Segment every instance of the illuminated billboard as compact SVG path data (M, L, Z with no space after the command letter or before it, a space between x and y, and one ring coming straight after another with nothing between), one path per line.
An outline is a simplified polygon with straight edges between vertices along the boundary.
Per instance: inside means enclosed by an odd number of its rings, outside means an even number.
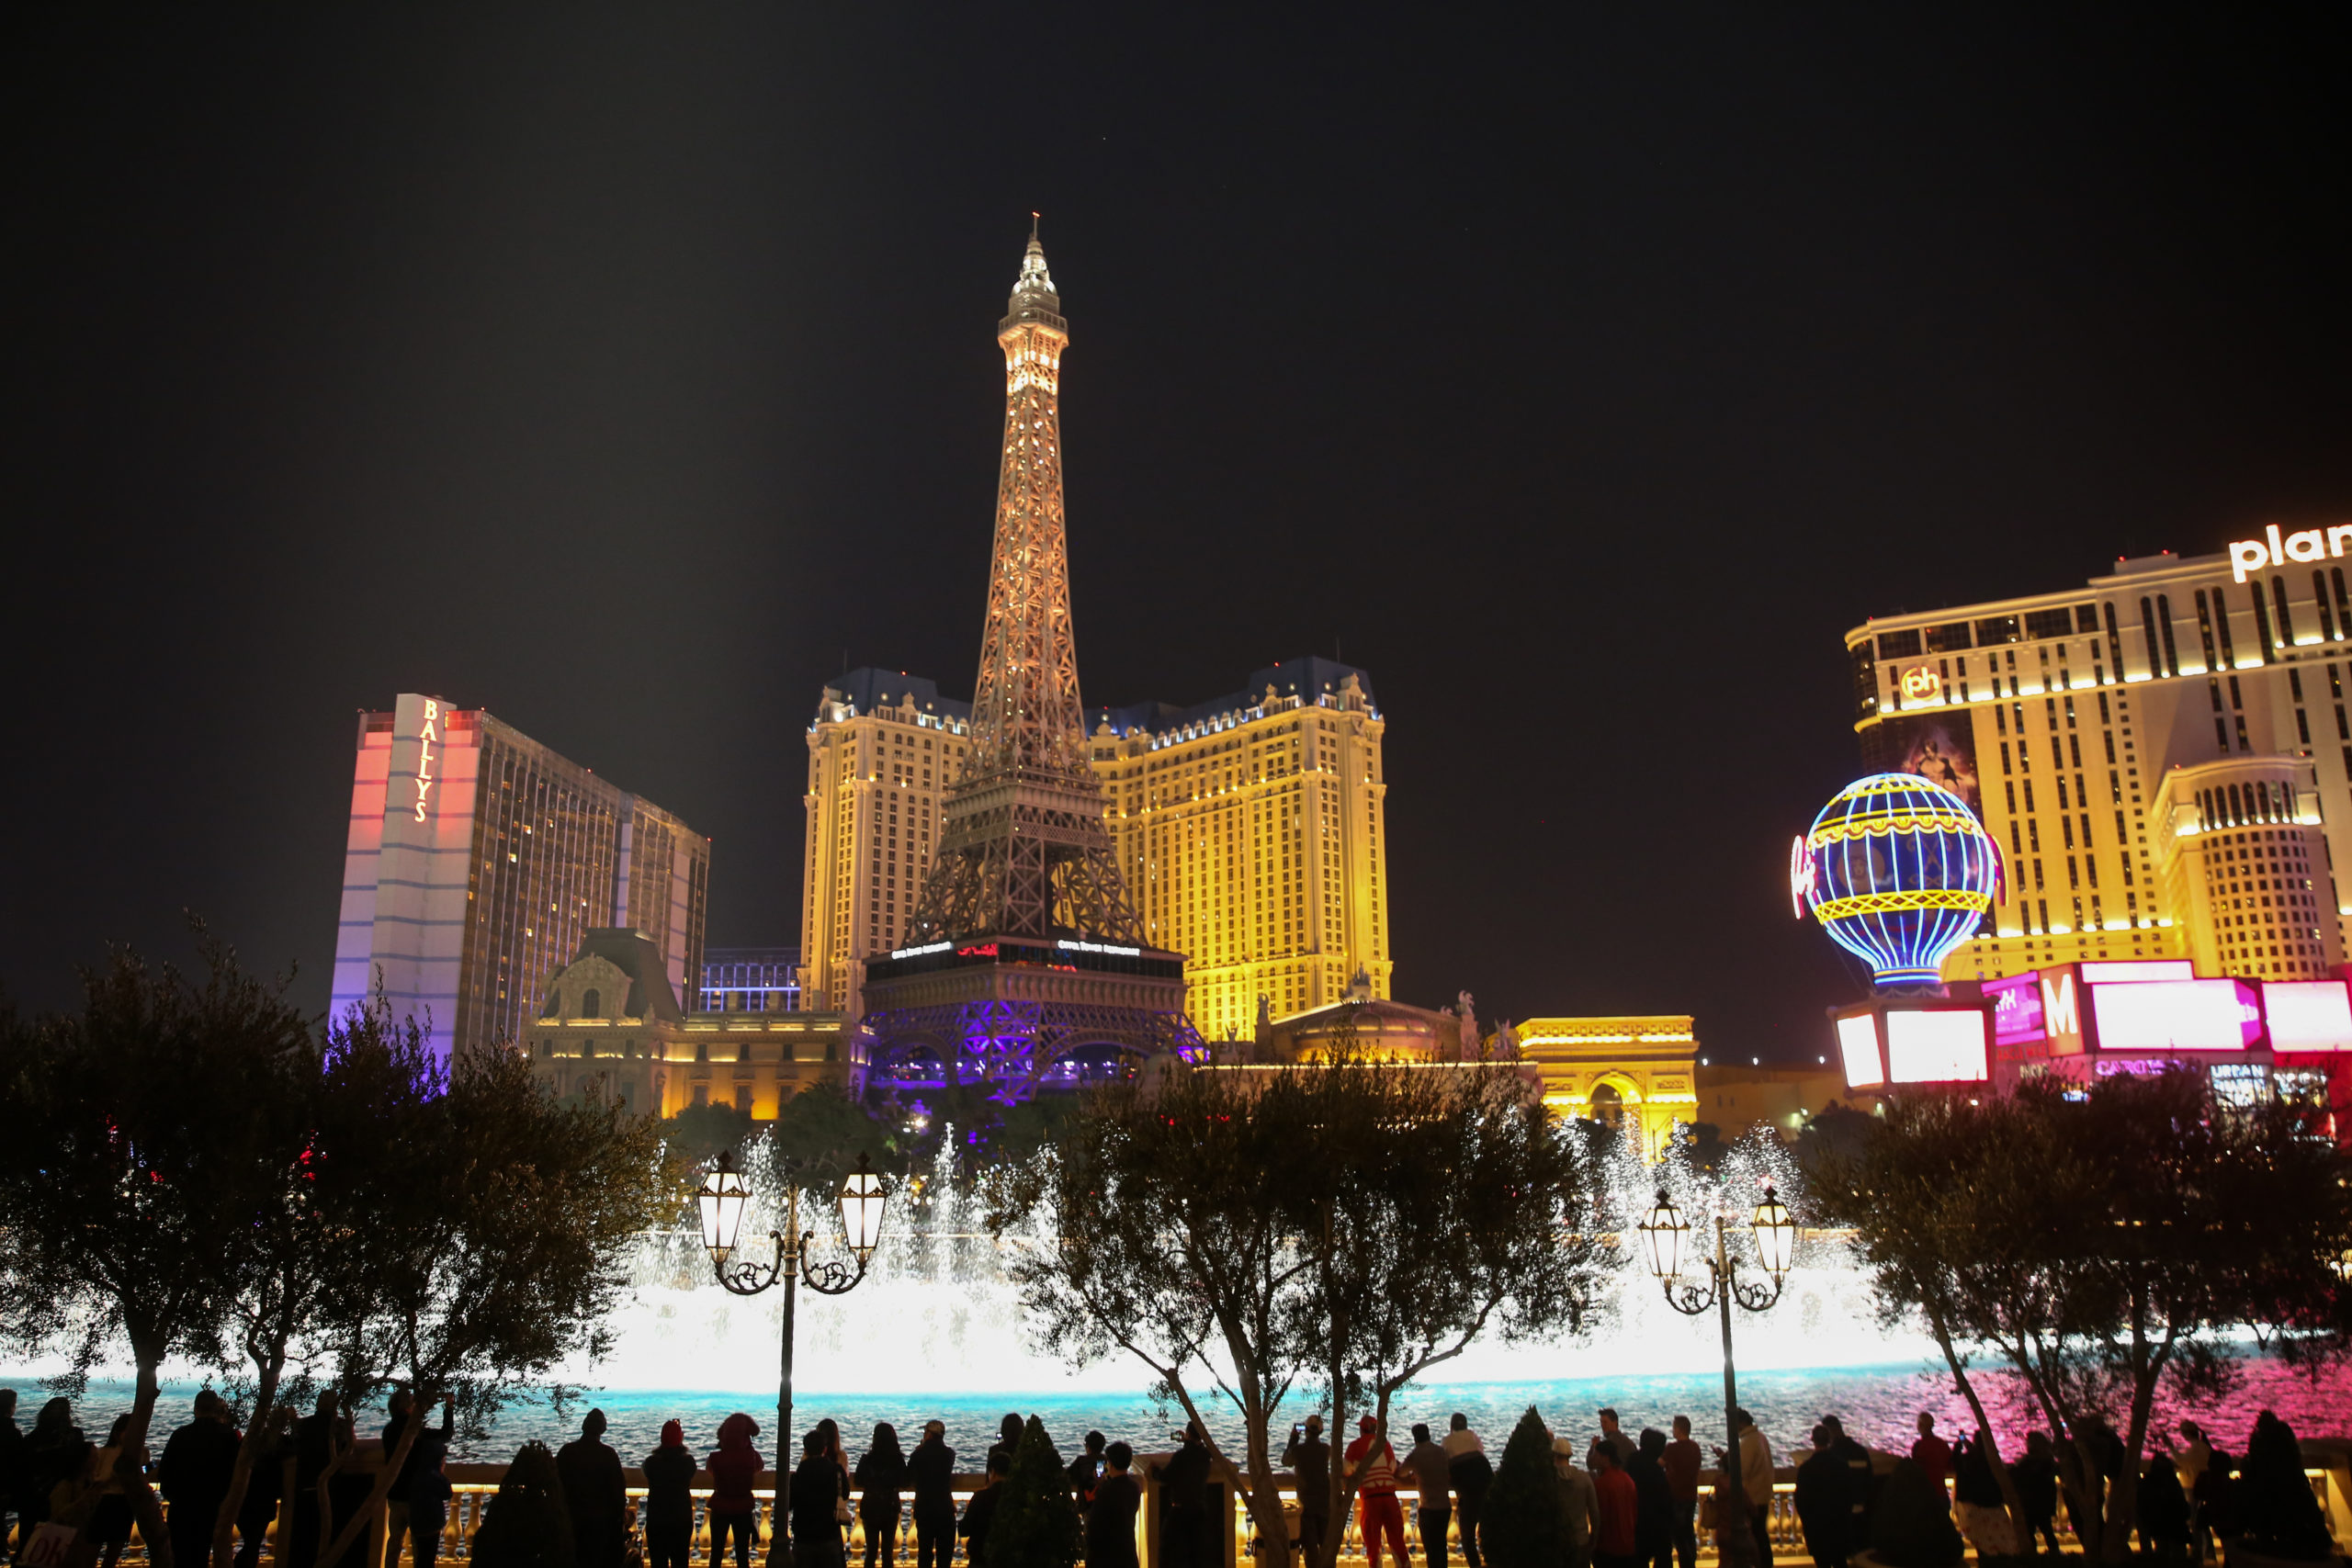
M2260 1038L2262 1012L2254 990L2241 981L2223 978L2086 986L2100 1051L2228 1051L2246 1049Z
M1996 1045L2002 1047L2018 1047L2041 1042L2045 1037L2043 1006L2039 974L2030 971L2022 975L1983 982L1982 993L1992 1005Z
M2184 960L2085 961L2078 965L2082 980L2089 984L2186 980L2195 977L2193 962Z
M2265 982L2261 990L2262 1006L2271 1049L2282 1052L2326 1052L2352 1050L2352 999L2343 980L2307 982Z
M1879 1055L1876 1017L1873 1013L1864 1012L1837 1019L1836 1028L1849 1089L1874 1088L1885 1082Z
M1981 1009L1914 1010L1890 1009L1886 1015L1887 1077L1895 1084L1986 1080L1988 1074L1986 1016Z

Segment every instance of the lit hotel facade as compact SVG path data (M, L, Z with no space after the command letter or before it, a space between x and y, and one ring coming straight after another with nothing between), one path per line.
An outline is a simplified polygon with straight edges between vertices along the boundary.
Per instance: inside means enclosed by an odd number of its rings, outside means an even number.
M1944 961L1946 980L1996 978L2079 959L2189 958L2199 973L2285 980L2319 978L2343 961L2345 942L2335 866L2352 845L2352 727L2345 690L2352 671L2352 609L2344 570L2315 533L2250 569L2245 546L2218 557L2125 558L2079 589L1869 621L1847 634L1859 739L1866 766L1922 773L1954 790L1976 810L2004 855L2002 892L1980 933Z
M471 1045L519 1041L551 977L574 959L593 929L641 931L660 953L673 995L692 994L686 977L701 982L710 844L673 814L617 787L481 710L458 708L439 698L405 693L391 711L359 715L332 1001L336 1016L380 991L397 1018L413 1014L441 1055Z
M1387 997L1391 981L1381 746L1385 726L1363 671L1326 660L1303 658L1253 672L1242 692L1182 709L1158 703L1087 710L1091 753L1121 871L1150 945L1186 953L1187 1010L1207 1039L1250 1038L1261 994L1279 1015L1338 1002L1361 969L1375 996ZM860 1016L865 964L899 945L939 837L941 802L967 746L969 705L941 696L931 680L862 669L827 686L809 731L802 942L808 1004Z

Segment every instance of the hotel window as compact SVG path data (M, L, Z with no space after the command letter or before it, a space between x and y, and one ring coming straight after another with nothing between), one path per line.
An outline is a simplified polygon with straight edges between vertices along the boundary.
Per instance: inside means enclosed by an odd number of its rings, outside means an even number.
M2035 812L2033 790L2030 779L2024 780L2023 789L2026 812L2030 815Z
M2217 668L2218 659L2212 627L2212 620L2208 593L2203 590L2198 590L2195 595L2201 643L2208 670Z
M2276 641L2270 623L2269 615L2262 585L2256 581L2248 584L2263 662L2267 664L2275 661L2275 651Z
M2152 676L2162 677L2165 673L2162 660L2162 649L2157 628L2154 601L2144 594L2140 601L2148 663Z
M2293 644L2294 635L2291 615L2283 577L2276 576L2272 579L2272 591L2278 619L2277 628L2278 643L2281 648Z
M2112 601L2103 604L2105 630L2111 661L2119 680L2122 676L2123 661L2117 617Z
M2174 676L2179 675L2180 671L2175 642L2173 624L2166 595L2159 594L2156 598L2156 606L2167 672Z
M2335 620L2330 608L2326 580L2322 572L2314 570L2312 577L2314 588L2314 602L2323 637L2327 640L2335 640L2337 637Z

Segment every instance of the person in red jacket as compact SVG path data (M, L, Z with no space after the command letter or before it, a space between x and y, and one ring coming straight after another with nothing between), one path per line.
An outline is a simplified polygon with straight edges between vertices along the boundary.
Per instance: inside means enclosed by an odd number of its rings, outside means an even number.
M1939 1489L1944 1487L1952 1471L1952 1452L1951 1447L1934 1432L1935 1420L1932 1414L1922 1412L1917 1418L1918 1438L1912 1447L1911 1457Z
M1639 1500L1637 1484L1618 1459L1615 1450L1604 1442L1596 1444L1589 1451L1596 1495L1597 1527L1594 1537L1594 1568L1637 1568Z
M1360 1436L1345 1450L1344 1458L1358 1490L1361 1525L1368 1568L1380 1568L1380 1538L1385 1532L1396 1568L1411 1568L1406 1551L1401 1508L1396 1495L1396 1458L1374 1416L1367 1415L1360 1418Z
M714 1568L722 1563L730 1534L733 1538L737 1568L748 1568L755 1533L753 1484L763 1467L762 1457L752 1443L760 1427L749 1415L739 1412L728 1416L718 1429L718 1448L708 1456L706 1466L713 1477L713 1491L707 1506L710 1524L710 1562Z

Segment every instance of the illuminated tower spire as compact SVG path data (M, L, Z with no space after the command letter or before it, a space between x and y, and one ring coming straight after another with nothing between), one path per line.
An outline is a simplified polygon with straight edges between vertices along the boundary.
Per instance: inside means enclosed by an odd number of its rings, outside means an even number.
M1072 637L1057 399L1060 359L1069 334L1032 216L1033 231L998 336L1006 356L1007 398L987 613L964 773L944 800L941 851L921 895L909 934L911 942L997 935L1136 942L1138 929L1106 831L1099 784L1090 767Z

